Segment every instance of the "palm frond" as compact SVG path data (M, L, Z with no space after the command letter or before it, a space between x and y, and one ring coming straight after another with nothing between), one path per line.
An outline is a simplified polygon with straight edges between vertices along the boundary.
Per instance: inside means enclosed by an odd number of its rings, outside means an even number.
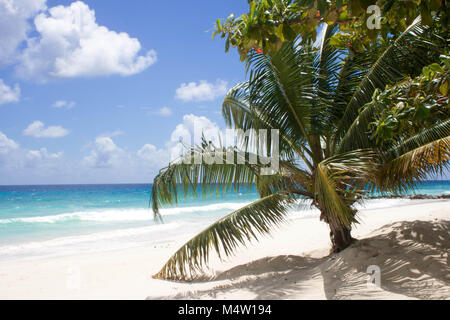
M314 198L312 187L313 181L312 175L308 172L299 168L295 164L285 161L281 161L280 164L278 173L271 175L262 175L257 177L256 184L257 189L261 197L276 193L285 192L296 194L312 199Z
M450 138L446 137L431 142L427 144L418 146L386 163L381 167L376 180L372 185L372 188L384 192L388 192L401 193L413 188L421 181L427 178L429 174L442 173L442 169L449 168L450 154Z
M309 198L321 211L321 218L329 223L337 248L348 246L350 225L357 222L354 204L361 200L368 191L367 186L385 191L405 190L426 176L448 166L450 158L450 119L445 119L396 137L391 141L379 144L369 138L368 127L380 109L388 107L380 103L369 104L376 89L383 90L387 84L396 84L407 75L412 76L433 61L441 47L441 39L434 39L429 28L421 25L420 19L416 19L401 35L362 54L345 50L337 50L329 45L329 40L337 28L328 26L320 49L299 41L287 42L275 53L262 54L252 51L247 58L249 80L234 87L228 92L222 106L222 112L228 127L244 130L279 129L280 149L279 170L271 175L261 175L265 161L255 161L254 146L264 144L268 157L276 156L272 151L270 139L244 135L241 142L242 152L236 148L215 147L206 143L188 150L185 155L162 170L155 178L152 190L153 211L158 218L160 205L175 204L181 196L203 196L210 193L220 195L231 190L256 187L261 199L229 214L205 229L183 245L154 277L177 280L193 278L202 270L214 250L220 257L232 254L238 246L267 233L285 218L289 207L299 198ZM342 244L337 245L339 238L334 236L342 232ZM195 161L206 156L215 161Z
M337 125L342 118L346 108L353 96L364 75L370 67L373 55L368 52L363 54L355 52L357 53L347 54L337 58L341 63L341 68L336 76L337 84L334 90L330 92L332 103L330 107L327 111L329 113L327 125L335 130Z
M205 196L210 193L223 194L231 190L237 191L243 187L251 189L263 165L257 162L258 159L256 155L245 152L223 148L211 151L203 150L192 150L166 167L154 178L151 201L155 218L159 218L159 206L167 204L176 204L181 196L187 197L189 195L194 197L201 196ZM202 161L207 158L215 161Z
M249 79L249 98L252 105L257 105L265 119L269 119L274 126L294 141L309 141L309 123L314 111L312 107L313 93L314 71L311 51L301 49L296 45L292 43L285 43L279 52L269 55L258 54L254 53L248 58L248 64L251 69ZM311 150L305 149L304 151L313 157Z
M342 67L342 57L345 53L340 49L338 49L330 44L331 38L335 35L338 30L338 25L329 26L324 24L324 33L319 50L314 56L313 64L314 68L314 84L315 98L313 101L313 107L315 111L312 117L311 129L316 136L325 135L327 132L328 127L326 123L330 116L328 111L335 109L332 107L333 101L330 93L334 92L338 84L338 77Z
M368 181L373 180L376 174L379 163L378 155L374 151L368 150L355 150L328 158L321 162L317 167L314 179L315 183L314 189L316 194L317 203L323 207L322 209L338 218L342 224L349 226L354 220L354 210L350 207L353 203L358 201L363 195L363 187Z
M280 130L279 124L277 120L270 117L270 114L265 113L260 105L255 101L251 101L248 85L248 81L237 85L229 90L222 105L222 113L226 123L229 127L245 131L253 129L254 130L264 129L268 130L275 129L279 130L279 154L281 159L288 159L292 160L296 156L300 157L307 166L312 170L312 165L304 154L309 152L303 138L299 140L297 135L291 135L292 131L284 130ZM244 150L249 150L249 145L259 145L260 141L252 141L252 139L259 139L258 135L251 137L246 137L246 140L241 141ZM271 150L270 139L267 139L267 150Z
M285 194L271 194L231 213L217 221L184 244L167 262L154 278L177 280L185 280L195 277L196 275L208 261L211 249L215 249L220 258L223 253L228 256L234 252L238 245L243 244L252 239L257 239L259 234L267 234L275 226L280 224L286 216L289 205L292 203L293 197Z
M338 152L345 150L350 150L353 148L369 148L374 146L374 141L370 141L368 130L369 132L369 125L373 120L375 116L377 111L386 106L384 106L374 103L364 107L362 109L358 116L355 119L348 129L345 135L342 139L340 143Z
M384 156L388 161L400 156L415 149L433 142L450 136L450 119L447 119L427 129L425 129L421 132L397 144L384 152Z

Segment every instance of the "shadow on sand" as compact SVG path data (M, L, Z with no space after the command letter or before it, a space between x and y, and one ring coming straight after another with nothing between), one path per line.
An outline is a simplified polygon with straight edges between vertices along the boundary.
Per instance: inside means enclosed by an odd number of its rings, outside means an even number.
M449 259L450 237L450 221L404 221L384 226L372 233L370 237L357 241L350 247L340 253L320 258L315 258L292 255L282 255L274 257L268 257L237 266L223 272L210 279L198 279L192 282L191 292L165 298L176 299L239 299L242 292L248 293L256 299L402 299L410 298L429 299L450 299L450 267ZM380 270L381 287L367 285L370 276L367 272L367 268L372 265L378 266ZM211 284L207 289L204 284Z
M374 236L360 240L339 254L329 258L327 262L321 265L324 282L325 293L328 299L350 299L354 295L364 298L382 297L379 290L367 290L367 284L368 277L367 270L368 266L376 266L380 268L381 290L413 298L424 299L441 299L450 298L450 263L449 259L450 241L450 221L432 221L404 221L388 225L374 232ZM333 273L332 277L324 275L329 272Z

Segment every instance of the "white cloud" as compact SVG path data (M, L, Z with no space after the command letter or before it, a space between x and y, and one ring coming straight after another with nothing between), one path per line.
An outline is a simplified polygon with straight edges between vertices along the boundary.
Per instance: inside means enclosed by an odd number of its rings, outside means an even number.
M52 107L57 108L63 108L70 109L74 107L76 103L74 101L58 100L53 103Z
M172 113L173 113L171 109L165 106L163 107L156 112L157 115L158 113L158 115L166 117L172 115Z
M219 144L219 136L221 131L218 125L206 117L202 116L196 116L192 114L183 115L183 119L182 123L178 124L171 135L170 140L167 144L171 160L175 159L182 154L185 149L185 145L190 146L201 143L202 133L206 139L211 141L216 144Z
M88 166L98 168L104 168L116 166L122 162L125 152L115 144L111 137L100 136L95 139L95 141L93 144L92 149L89 155L84 158L84 161Z
M38 150L29 150L27 153L28 160L29 159L57 159L61 158L63 153L62 152L54 153L49 153L47 150L47 148L42 148Z
M8 137L0 131L0 175L3 184L62 183L99 183L150 182L154 176L160 169L168 164L168 153L166 148L160 149L151 144L146 144L137 151L129 151L116 145L111 137L97 137L94 142L89 145L90 149L81 162L77 159L67 159L62 152L51 152L44 147L31 150L20 147L18 143Z
M158 170L165 166L169 163L169 155L166 149L159 149L151 144L145 144L142 148L138 150L136 154L140 159L144 160L143 164L148 167L151 167Z
M12 0L0 0L0 28L1 32L0 39L0 67L6 66L16 62L18 55L18 47L27 39L27 35L30 30L30 19L34 17L39 12L46 8L46 0L22 0L18 1Z
M51 153L48 152L47 148L41 148L38 150L23 150L24 154L23 160L24 160L23 166L30 168L46 167L58 165L58 160L62 159L63 155L63 152Z
M14 141L8 138L4 133L0 131L0 154L4 154L14 149L18 149L19 147L19 145Z
M44 123L40 121L35 121L29 125L23 132L23 135L30 136L37 138L57 138L62 137L68 134L70 132L64 128L60 126L53 126L45 127Z
M110 180L113 179L119 179L118 182L130 182L134 181L143 182L150 182L154 175L163 167L169 163L169 156L166 148L160 149L151 144L146 144L137 151L129 151L118 146L111 137L99 136L95 140L90 146L90 153L84 157L80 171L85 173L92 177L100 177L101 181L105 182L105 178Z
M0 105L2 104L14 102L18 102L20 97L21 91L19 86L17 83L13 88L11 87L6 85L2 79L0 79Z
M47 148L41 148L38 150L33 150L22 148L13 140L8 138L4 133L0 132L0 173L3 182L18 183L18 178L23 183L29 183L31 178L36 183L42 183L43 179L49 176L61 176L68 173L63 171L66 161L61 161L63 158L63 152L52 153L47 150Z
M110 168L115 169L117 173L122 173L126 172L130 174L131 172L156 171L168 164L169 160L167 149L159 149L151 144L146 144L136 152L128 151L116 145L112 138L107 136L98 136L90 146L90 154L84 157L84 164L91 168Z
M132 38L125 32L118 33L97 24L94 11L81 1L77 1L68 6L58 6L50 8L47 12L38 14L34 20L35 26L39 36L27 40L27 45L21 56L17 71L20 76L44 81L50 78L60 78L104 76L115 74L126 76L141 72L157 61L155 50L150 50L144 55L140 55L141 45L137 38Z
M145 144L136 150L130 150L115 143L114 137L123 133L118 130L98 136L87 147L83 152L81 159L67 159L62 152L50 152L44 147L31 150L19 147L21 146L0 131L0 175L5 183L20 183L24 184L37 183L97 183L150 182L156 174L172 160L184 151L184 147L179 143L180 138L188 145L201 143L201 132L208 139L218 144L218 137L221 131L218 125L206 117L190 114L186 114L178 125L174 129L167 143L161 148L149 143ZM43 124L35 127L45 130L46 128Z
M223 80L218 79L215 84L209 82L205 80L201 80L198 84L195 82L186 83L182 83L180 87L176 89L176 98L181 100L185 102L194 101L211 101L225 94L227 90L227 82Z
M159 149L155 145L148 143L142 146L138 151L132 152L118 146L112 138L112 134L105 134L98 136L90 146L90 153L84 157L84 164L89 168L94 168L110 169L110 172L116 175L122 174L128 176L138 177L147 176L150 178L162 168L168 165L169 161L177 158L185 150L180 141L181 140L187 145L200 144L202 132L206 139L210 140L217 144L219 143L219 136L221 132L218 125L206 117L188 114L183 116L183 121L176 126L171 135L169 140L164 147Z

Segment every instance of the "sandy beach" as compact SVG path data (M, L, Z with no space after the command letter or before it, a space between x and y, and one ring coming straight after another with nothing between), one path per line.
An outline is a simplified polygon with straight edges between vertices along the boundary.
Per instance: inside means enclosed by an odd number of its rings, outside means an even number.
M175 282L152 279L152 274L156 273L175 250L192 235L185 235L172 241L148 247L138 247L121 250L56 257L0 262L0 299L258 299L450 299L450 200L411 200L403 205L393 208L371 209L362 210L359 217L361 222L353 231L353 236L360 240L340 254L329 255L329 232L327 226L315 217L295 220L274 231L271 237L266 237L250 244L225 261L213 257L206 277L192 282ZM367 284L369 266L379 266L381 287Z

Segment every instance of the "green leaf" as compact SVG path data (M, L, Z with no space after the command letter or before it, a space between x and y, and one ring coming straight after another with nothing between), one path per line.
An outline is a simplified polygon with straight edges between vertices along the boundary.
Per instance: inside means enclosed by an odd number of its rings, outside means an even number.
M443 73L444 71L444 70L439 64L435 63L434 63L430 65L429 66L430 70L435 71L433 72L438 72Z
M228 36L225 42L225 52L228 52L230 47L230 40Z
M420 121L424 121L429 117L430 113L430 109L422 104L419 104L416 109L415 116L414 115L415 120Z
M439 91L440 91L442 95L447 96L448 94L448 80L447 80L439 87Z
M338 49L344 49L346 48L346 44L345 43L339 36L336 35L331 38L330 39L329 44L334 47Z
M288 23L284 23L282 29L283 36L287 41L291 41L295 40L296 36L296 34L292 28Z

